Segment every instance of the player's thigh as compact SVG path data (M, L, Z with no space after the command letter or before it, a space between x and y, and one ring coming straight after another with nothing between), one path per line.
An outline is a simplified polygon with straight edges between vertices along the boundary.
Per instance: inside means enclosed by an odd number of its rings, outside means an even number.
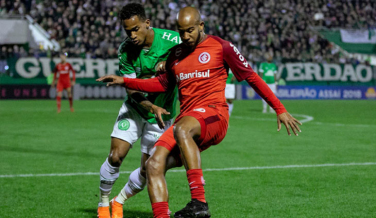
M153 148L156 142L168 128L170 128L173 122L172 118L171 120L167 121L164 121L165 125L165 129L160 129L158 125L159 124L153 124L146 121L142 131L141 138L141 152L150 155Z
M153 157L154 153L157 151L161 152L161 153L165 154L164 150L165 152L166 150L167 157L165 167L165 171L172 168L182 166L182 161L181 159L179 147L178 147L173 134L173 130L174 126L170 126L162 135L156 142L153 149L152 149L150 158ZM155 157L159 158L159 157L158 153Z
M71 91L72 91L70 86L66 88L68 95L71 95Z
M191 137L195 140L199 139L201 135L201 125L198 118L194 116L190 115L192 116L187 115L189 116L184 116L175 123L174 128L174 134L175 140L183 140L187 137Z
M62 93L64 89L64 87L62 83L60 82L58 82L56 88L57 92L57 96L62 97Z
M186 113L186 116L190 116L194 117L199 121L201 128L201 133L199 138L196 143L201 151L205 150L211 146L220 143L223 139L227 132L228 124L228 108L224 107L212 107L208 106L210 107L199 108L192 111Z
M124 102L121 108L120 108L118 116L113 127L113 130L111 136L112 138L116 138L126 142L130 144L130 148L132 148L132 145L138 140L141 135L143 126L144 124L141 117L140 116L133 108L133 107L125 103Z
M176 146L177 148L177 144L174 137L173 132L174 126L170 126L159 138L155 143L154 147L156 147L160 146L165 148L169 151L171 152ZM153 149L152 152L153 155L155 150L155 149Z

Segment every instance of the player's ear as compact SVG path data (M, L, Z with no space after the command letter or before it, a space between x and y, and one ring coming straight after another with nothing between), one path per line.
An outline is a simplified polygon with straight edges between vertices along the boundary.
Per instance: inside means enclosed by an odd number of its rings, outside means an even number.
M199 32L203 32L204 30L204 23L202 20L199 25Z
M149 29L151 24L151 23L150 19L146 19L145 22L146 25L146 29Z

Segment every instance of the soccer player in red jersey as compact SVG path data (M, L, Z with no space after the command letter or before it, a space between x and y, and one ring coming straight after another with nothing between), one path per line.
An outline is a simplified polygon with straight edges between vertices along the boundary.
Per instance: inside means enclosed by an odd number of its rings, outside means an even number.
M172 88L176 85L178 86L181 111L175 121L174 125L168 129L164 133L155 144L155 151L147 162L147 172L149 196L152 204L153 213L155 218L163 218L170 217L167 188L164 173L165 173L166 159L169 155L176 155L177 146L180 151L180 157L187 171L187 177L191 192L191 200L186 207L175 213L174 217L210 217L209 209L205 199L204 182L201 166L201 159L200 152L221 142L227 133L229 115L225 97L225 88L229 67L238 81L246 80L249 85L277 112L278 132L281 128L281 122L285 125L290 136L290 127L296 136L300 130L298 126L300 122L291 116L266 84L252 69L236 47L229 42L215 36L205 35L204 31L204 23L200 18L200 14L196 8L187 7L180 10L177 19L178 30L183 43L173 48L166 63L166 73L162 74L155 78L146 80L122 78L114 75L102 77L96 81L108 82L108 85L123 85L128 88L148 92L164 92ZM155 116L161 121L161 115L168 113L163 109L155 110Z
M74 86L75 82L75 72L70 63L66 62L66 56L64 53L60 54L61 62L56 65L53 72L54 72L54 76L53 81L50 87L54 87L57 76L57 74L59 74L59 78L57 84L57 112L60 113L61 111L61 102L62 92L64 89L67 90L70 106L71 113L72 112L74 112L73 106L72 93L71 86ZM72 72L73 77L71 82L70 77L70 72Z

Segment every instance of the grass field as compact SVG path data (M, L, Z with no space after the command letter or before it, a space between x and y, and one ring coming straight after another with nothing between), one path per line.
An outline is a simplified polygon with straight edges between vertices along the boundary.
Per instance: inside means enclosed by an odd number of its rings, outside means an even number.
M376 101L283 101L288 110L299 119L305 121L298 137L287 135L285 129L278 133L274 114L261 114L261 101L236 101L227 136L221 144L211 148L202 154L203 169L218 169L204 171L206 195L213 218L257 217L376 217ZM110 134L122 101L82 101L75 101L75 112L70 114L67 101L63 101L61 114L56 114L55 101L0 101L0 217L95 217L98 198L99 170L109 151ZM182 208L190 199L189 189L184 171L166 173L170 197L170 209L174 212ZM124 217L141 218L152 217L151 208L147 192L143 192L127 201L124 208ZM112 196L117 194L128 179L129 172L139 166L140 152L138 142L129 154L121 168L122 173L113 188Z

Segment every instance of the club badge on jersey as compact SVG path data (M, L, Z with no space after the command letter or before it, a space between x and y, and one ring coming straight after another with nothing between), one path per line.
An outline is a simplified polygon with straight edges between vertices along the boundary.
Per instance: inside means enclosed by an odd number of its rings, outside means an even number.
M210 60L210 54L208 52L204 52L200 54L198 58L199 62L203 64L205 64L209 62Z

